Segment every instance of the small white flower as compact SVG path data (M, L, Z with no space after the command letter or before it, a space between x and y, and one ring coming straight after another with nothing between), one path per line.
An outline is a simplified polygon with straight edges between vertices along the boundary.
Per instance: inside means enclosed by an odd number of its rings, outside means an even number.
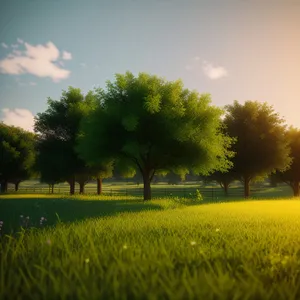
M192 246L196 245L196 242L195 241L191 241L190 243Z
M27 216L26 219L29 219L29 216Z
M20 215L20 218L23 218L23 215Z
M85 264L86 262L88 264L90 261L89 257L88 259L87 257L85 260Z
M218 228L217 227L216 232L219 232L220 230L220 228Z

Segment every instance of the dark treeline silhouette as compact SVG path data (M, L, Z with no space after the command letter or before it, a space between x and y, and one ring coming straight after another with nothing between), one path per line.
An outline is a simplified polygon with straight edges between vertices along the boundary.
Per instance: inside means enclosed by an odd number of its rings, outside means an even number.
M133 178L138 183L143 181L145 201L151 199L151 182L163 180L173 184L184 181L186 177L218 182L227 195L231 183L238 179L244 184L244 194L246 198L250 196L250 184L261 178L271 178L273 185L280 181L291 185L295 196L299 196L300 170L300 130L291 127L287 128L284 121L268 104L255 101L246 101L243 105L236 101L222 109L211 105L210 95L187 90L180 80L170 82L158 77L141 72L136 78L128 71L125 75L117 74L114 82L108 82L105 89L96 89L84 95L80 89L72 87L63 92L59 100L48 99L48 107L46 111L38 114L35 119L35 134L0 123L0 173L1 193L7 192L7 183L14 183L17 191L20 182L35 176L51 187L60 182L69 182L70 194L74 194L76 181L80 187L80 193L84 193L85 184L91 180L97 180L97 194L102 193L102 179L107 178Z

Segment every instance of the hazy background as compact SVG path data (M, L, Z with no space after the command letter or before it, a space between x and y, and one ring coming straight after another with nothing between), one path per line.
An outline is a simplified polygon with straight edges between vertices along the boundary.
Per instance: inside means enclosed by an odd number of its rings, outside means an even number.
M104 87L106 80L113 79L114 73L123 73L128 70L134 73L147 72L164 77L168 80L182 79L186 87L211 94L214 105L223 106L237 100L241 102L248 100L267 101L286 119L288 124L300 127L299 109L300 93L300 0L197 0L152 0L105 0L101 1L81 0L0 0L0 119L6 123L32 129L34 115L45 110L47 106L47 96L58 100L62 90L71 85L80 88L85 92L96 86Z

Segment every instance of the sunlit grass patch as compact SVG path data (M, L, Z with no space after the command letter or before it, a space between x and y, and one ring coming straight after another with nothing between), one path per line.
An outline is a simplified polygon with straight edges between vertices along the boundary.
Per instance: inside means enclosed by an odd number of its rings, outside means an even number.
M246 201L235 203L225 203L206 205L189 205L179 202L175 199L155 200L147 204L135 200L124 202L102 200L107 209L106 214L66 222L62 220L53 227L23 231L14 237L2 238L0 264L0 298L12 299L36 297L42 299L209 299L299 299L300 265L300 202L293 200L271 201ZM80 202L69 200L67 208L83 210L84 206L75 207ZM105 205L122 208L112 213ZM89 201L85 199L84 203L91 205L102 201Z

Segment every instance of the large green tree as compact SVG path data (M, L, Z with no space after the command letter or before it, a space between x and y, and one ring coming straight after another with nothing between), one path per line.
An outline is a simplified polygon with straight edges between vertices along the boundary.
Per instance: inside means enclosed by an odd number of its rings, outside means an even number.
M114 83L108 80L106 90L99 91L99 107L91 113L82 126L83 136L77 149L88 161L95 163L108 159L116 159L136 168L142 174L144 185L144 200L151 199L151 181L156 172L160 170L193 168L197 173L206 173L218 169L226 169L229 165L227 158L231 153L228 149L232 139L223 135L220 129L220 117L224 111L216 107L212 106L210 96L206 94L200 95L195 91L190 91L184 88L180 80L169 82L161 78L140 72L136 78L131 72L124 74L116 74Z
M300 190L299 186L300 182L300 130L292 127L291 127L287 130L286 134L286 138L288 142L291 149L291 153L292 161L290 168L282 172L276 172L275 175L282 181L286 183L293 189L293 193L295 197L299 197L300 195Z
M46 111L37 115L35 125L35 130L39 137L39 143L38 147L39 157L39 165L42 180L54 183L58 181L67 181L70 186L70 193L74 195L75 189L75 182L78 182L80 186L80 192L83 193L85 184L92 176L90 168L85 161L80 158L75 150L77 139L80 133L80 122L88 115L89 111L94 109L96 101L94 92L89 92L85 97L79 88L69 87L68 91L63 91L60 100L56 100L48 99L48 107Z
M33 168L35 160L35 146L36 138L34 134L17 127L5 125L4 123L0 123L0 174L1 192L6 192L8 183L15 183L15 189L17 192L20 182L29 178L33 173Z
M263 177L271 173L276 169L285 170L291 162L289 145L285 138L285 131L286 127L282 118L274 111L273 107L266 104L255 101L246 101L243 105L234 100L234 104L226 106L227 112L224 120L229 136L237 138L237 142L233 145L233 149L236 154L232 159L234 166L234 171L240 178L244 184L244 193L246 198L250 196L250 183L258 177Z

